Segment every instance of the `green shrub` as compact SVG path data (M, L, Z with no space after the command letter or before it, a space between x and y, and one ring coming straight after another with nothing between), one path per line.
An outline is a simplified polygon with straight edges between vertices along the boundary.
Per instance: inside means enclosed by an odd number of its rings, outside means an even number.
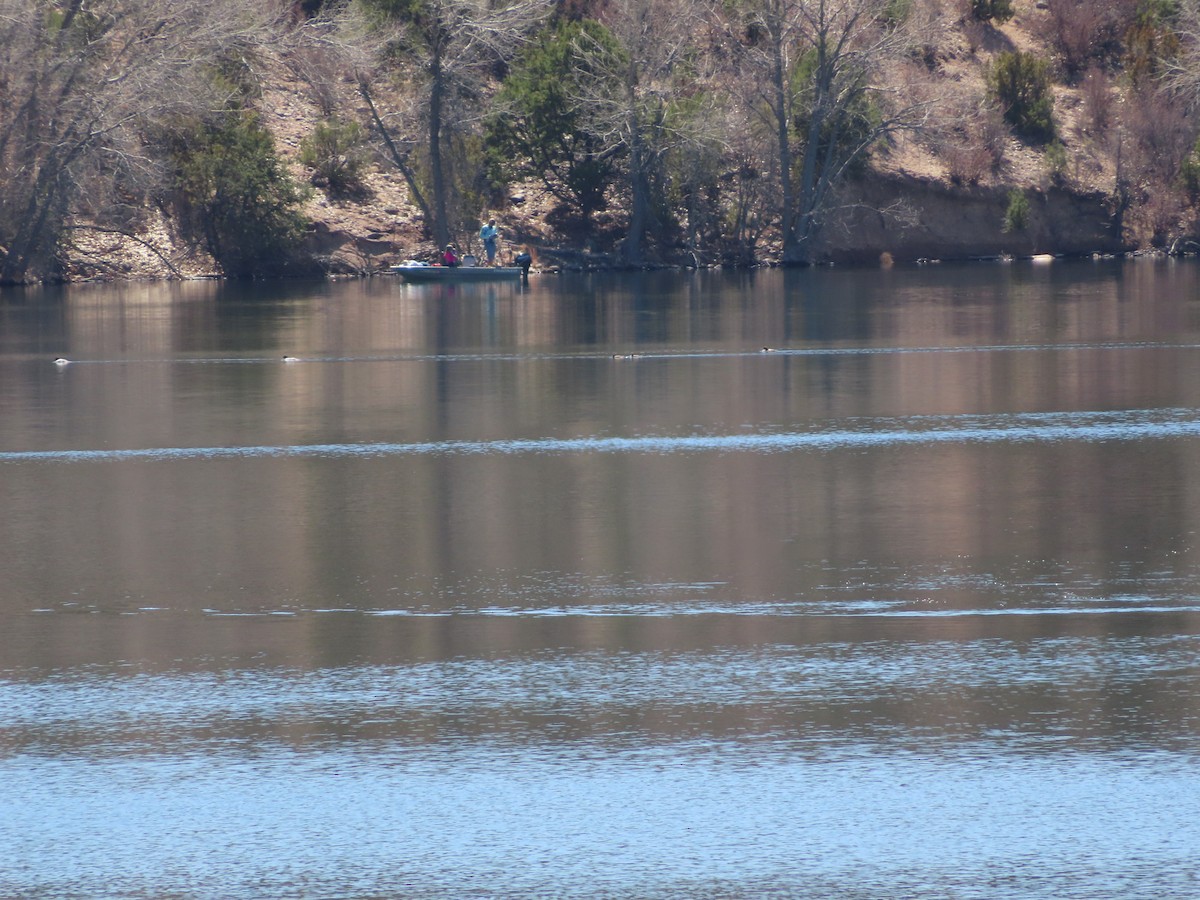
M1193 203L1200 199L1200 140L1198 140L1191 151L1184 160L1180 169L1180 179L1184 189L1190 199Z
M1150 83L1158 76L1183 49L1181 34L1171 25L1178 12L1178 5L1172 0L1137 0L1133 21L1125 32L1123 44L1125 51L1123 67L1128 79L1135 85Z
M1062 142L1056 139L1051 142L1045 147L1044 158L1052 181L1057 184L1063 183L1066 178L1068 163L1068 155Z
M327 188L332 194L349 194L363 190L362 171L366 161L366 136L361 126L354 122L343 122L333 119L316 125L312 134L301 140L299 147L299 162L314 170L313 183L318 186Z
M909 17L911 13L914 0L885 0L882 18L885 23L893 25L898 25L904 23Z
M196 239L202 242L228 277L249 277L278 274L293 267L297 260L296 245L307 223L297 209L302 195L277 158L272 137L255 113L230 110L213 121L186 124L178 129L169 148L175 165L175 202L179 208L181 225Z
M1001 24L1011 19L1014 14L1012 0L970 0L972 18L982 22L994 21Z
M1046 142L1053 140L1055 133L1053 117L1053 100L1048 64L1030 53L1018 51L1000 53L988 75L989 90L1002 111L1005 119L1020 136L1033 141Z
M595 20L564 21L539 36L515 61L495 101L494 111L485 122L489 174L497 184L514 180L540 179L551 193L577 210L585 222L606 205L606 193L618 174L618 160L605 137L607 122L595 115L595 107L577 98L602 88L610 94L620 89L614 73L624 72L628 66L624 52L610 32Z
M1004 233L1011 233L1024 231L1028 224L1030 208L1029 200L1023 192L1017 189L1009 191L1008 204L1004 217L1002 229Z

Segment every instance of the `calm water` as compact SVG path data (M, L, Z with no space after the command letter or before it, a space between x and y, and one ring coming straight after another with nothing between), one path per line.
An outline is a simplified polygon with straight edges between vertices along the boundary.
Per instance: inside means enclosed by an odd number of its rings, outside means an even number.
M533 279L529 285L405 286L387 279L336 285L141 285L0 294L0 897L27 898L955 898L1200 898L1200 266L1141 262Z

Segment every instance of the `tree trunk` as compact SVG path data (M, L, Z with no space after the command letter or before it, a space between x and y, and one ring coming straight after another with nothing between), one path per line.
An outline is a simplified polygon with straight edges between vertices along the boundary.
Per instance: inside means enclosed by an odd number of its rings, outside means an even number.
M632 138L630 150L630 177L631 199L629 221L624 250L625 262L631 265L641 264L643 257L643 245L648 228L649 216L649 194L650 190L644 161L645 151L640 134L635 130Z
M432 57L429 68L431 80L430 88L428 146L431 175L431 189L433 197L433 221L430 229L438 248L444 248L450 240L446 183L441 149L442 109L445 87L445 80L442 65L440 40L435 38Z
M431 209L417 181L416 175L408 161L407 154L398 147L383 120L379 112L369 85L365 79L360 77L358 84L360 93L367 105L373 125L381 138L393 163L403 175L413 200L419 208L427 223L431 221Z
M772 84L772 102L775 120L781 194L780 211L782 238L782 258L786 264L797 252L794 185L792 173L793 162L790 132L790 121L791 105L788 100L787 69L783 56L782 35L776 35L773 41L771 80Z
M650 189L647 168L647 151L637 106L637 86L638 78L636 63L632 62L626 78L626 110L629 147L630 213L625 245L622 252L628 265L639 265L642 261L643 246L649 222L649 195Z
M62 191L68 178L67 167L81 149L81 145L74 148L52 152L42 163L34 184L30 190L24 213L20 217L7 254L0 269L0 283L23 283L32 275L42 275L58 251L58 239L66 213L63 202Z
M820 225L819 216L823 208L825 188L836 164L832 156L838 142L836 134L826 134L826 125L831 121L830 106L834 93L832 64L828 57L828 47L823 33L818 33L813 41L817 58L812 87L813 99L803 153L799 183L795 188L796 194L791 228L792 240L790 248L785 246L784 263L788 265L810 265L814 260L814 253Z

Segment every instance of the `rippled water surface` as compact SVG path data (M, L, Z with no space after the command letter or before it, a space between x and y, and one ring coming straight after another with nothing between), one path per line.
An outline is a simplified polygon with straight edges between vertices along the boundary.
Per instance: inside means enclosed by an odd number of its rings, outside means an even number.
M786 273L533 277L528 285L406 286L391 281L239 287L197 284L0 292L0 898L32 898L954 898L1199 898L1200 878L1200 267L1144 261Z

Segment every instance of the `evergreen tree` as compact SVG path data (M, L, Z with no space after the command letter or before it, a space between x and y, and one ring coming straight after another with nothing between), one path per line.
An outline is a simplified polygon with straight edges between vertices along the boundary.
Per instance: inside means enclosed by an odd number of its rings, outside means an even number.
M1018 51L1000 53L988 75L989 87L1006 120L1020 136L1038 142L1049 142L1054 138L1053 101L1048 64L1031 53Z
M560 22L554 30L545 33L517 59L496 99L496 109L487 120L487 146L491 170L504 180L539 178L551 193L578 210L585 222L605 205L605 194L616 173L616 163L622 147L607 145L588 105L581 102L583 83L612 78L612 72L621 70L623 54L608 31L594 20Z
M198 123L177 133L170 149L176 165L176 202L184 228L203 243L228 277L247 277L280 274L297 264L296 246L307 224L296 208L302 196L275 154L274 141L256 113L235 109L219 116L215 121Z

